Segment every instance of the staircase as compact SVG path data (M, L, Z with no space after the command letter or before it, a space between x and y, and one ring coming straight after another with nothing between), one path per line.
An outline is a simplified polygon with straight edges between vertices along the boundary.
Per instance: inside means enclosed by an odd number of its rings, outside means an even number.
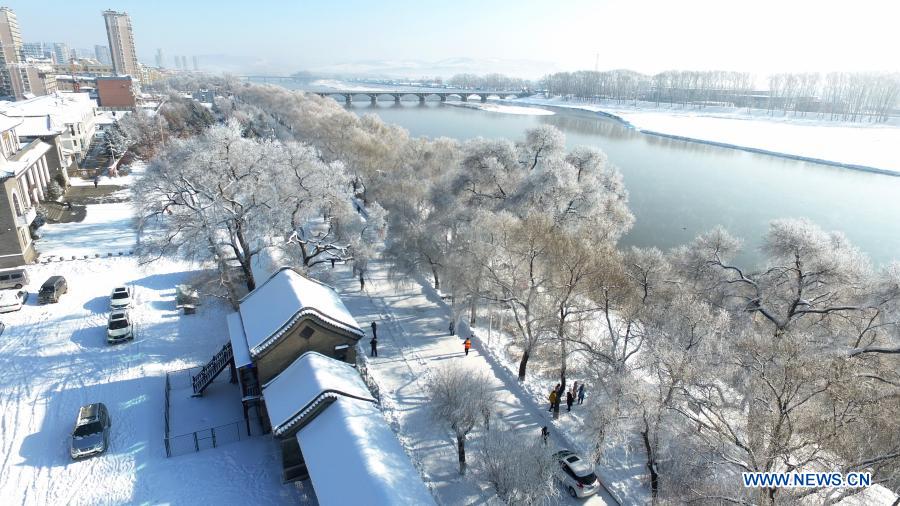
M230 340L222 348L201 370L198 374L192 377L193 396L202 396L204 389L208 387L221 371L225 369L233 360L233 352Z

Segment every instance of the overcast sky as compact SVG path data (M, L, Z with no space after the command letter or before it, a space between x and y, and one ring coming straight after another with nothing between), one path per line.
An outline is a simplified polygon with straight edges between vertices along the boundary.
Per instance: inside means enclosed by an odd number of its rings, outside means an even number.
M535 1L531 0L373 1L336 0L328 1L131 0L6 0L4 4L16 11L24 41L61 41L73 47L93 48L94 44L108 45L101 12L108 8L130 12L140 60L153 64L156 48L162 48L171 64L171 55L218 55L286 72L366 60L410 60L433 61L456 57L525 60L551 63L557 70L629 68L650 73L668 69L727 69L763 73L771 71L899 70L897 18L897 2L865 0L844 1L758 0L750 3L724 0Z

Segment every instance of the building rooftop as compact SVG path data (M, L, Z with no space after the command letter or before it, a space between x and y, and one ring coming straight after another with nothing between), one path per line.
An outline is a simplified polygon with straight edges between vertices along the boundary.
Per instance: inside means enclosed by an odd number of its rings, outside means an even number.
M53 116L54 120L62 124L79 122L83 120L86 110L92 110L96 108L96 102L86 93L57 93L15 102L0 102L0 113L15 118Z
M0 132L4 132L13 128L17 128L22 122L22 120L18 118L11 117L0 113ZM1 107L3 103L7 102L0 102Z
M49 151L52 146L39 140L34 140L18 152L8 161L0 165L0 179L4 179L8 177L17 176L23 171L32 166L38 159Z
M307 316L361 338L364 334L334 289L320 282L304 277L288 267L283 267L240 301L240 311L242 327L251 356L256 356L273 344L301 318Z

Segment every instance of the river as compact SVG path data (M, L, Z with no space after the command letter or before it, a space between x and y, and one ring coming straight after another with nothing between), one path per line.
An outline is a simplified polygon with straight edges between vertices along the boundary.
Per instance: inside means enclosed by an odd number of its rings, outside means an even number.
M759 247L770 220L779 218L806 217L826 230L842 232L878 266L900 258L900 177L871 173L643 134L615 121L586 111L556 110L554 115L522 115L487 111L432 101L421 104L415 101L369 103L367 99L345 106L356 114L375 113L386 122L403 126L414 136L449 137L463 140L476 137L522 139L526 129L547 124L557 127L565 134L568 146L586 145L601 149L622 173L629 193L629 205L636 218L633 228L621 241L624 246L655 246L665 250L689 242L698 234L720 225L744 240L744 251L736 260L743 265L757 265L761 258Z

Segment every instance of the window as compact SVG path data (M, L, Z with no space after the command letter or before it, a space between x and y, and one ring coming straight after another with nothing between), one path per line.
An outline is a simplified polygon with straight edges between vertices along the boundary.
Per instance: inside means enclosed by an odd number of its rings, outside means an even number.
M20 202L17 193L13 192L12 194L15 211L17 216L22 216L23 214Z
M310 326L306 326L300 333L300 336L306 339L307 339L311 338L314 333L314 329Z

